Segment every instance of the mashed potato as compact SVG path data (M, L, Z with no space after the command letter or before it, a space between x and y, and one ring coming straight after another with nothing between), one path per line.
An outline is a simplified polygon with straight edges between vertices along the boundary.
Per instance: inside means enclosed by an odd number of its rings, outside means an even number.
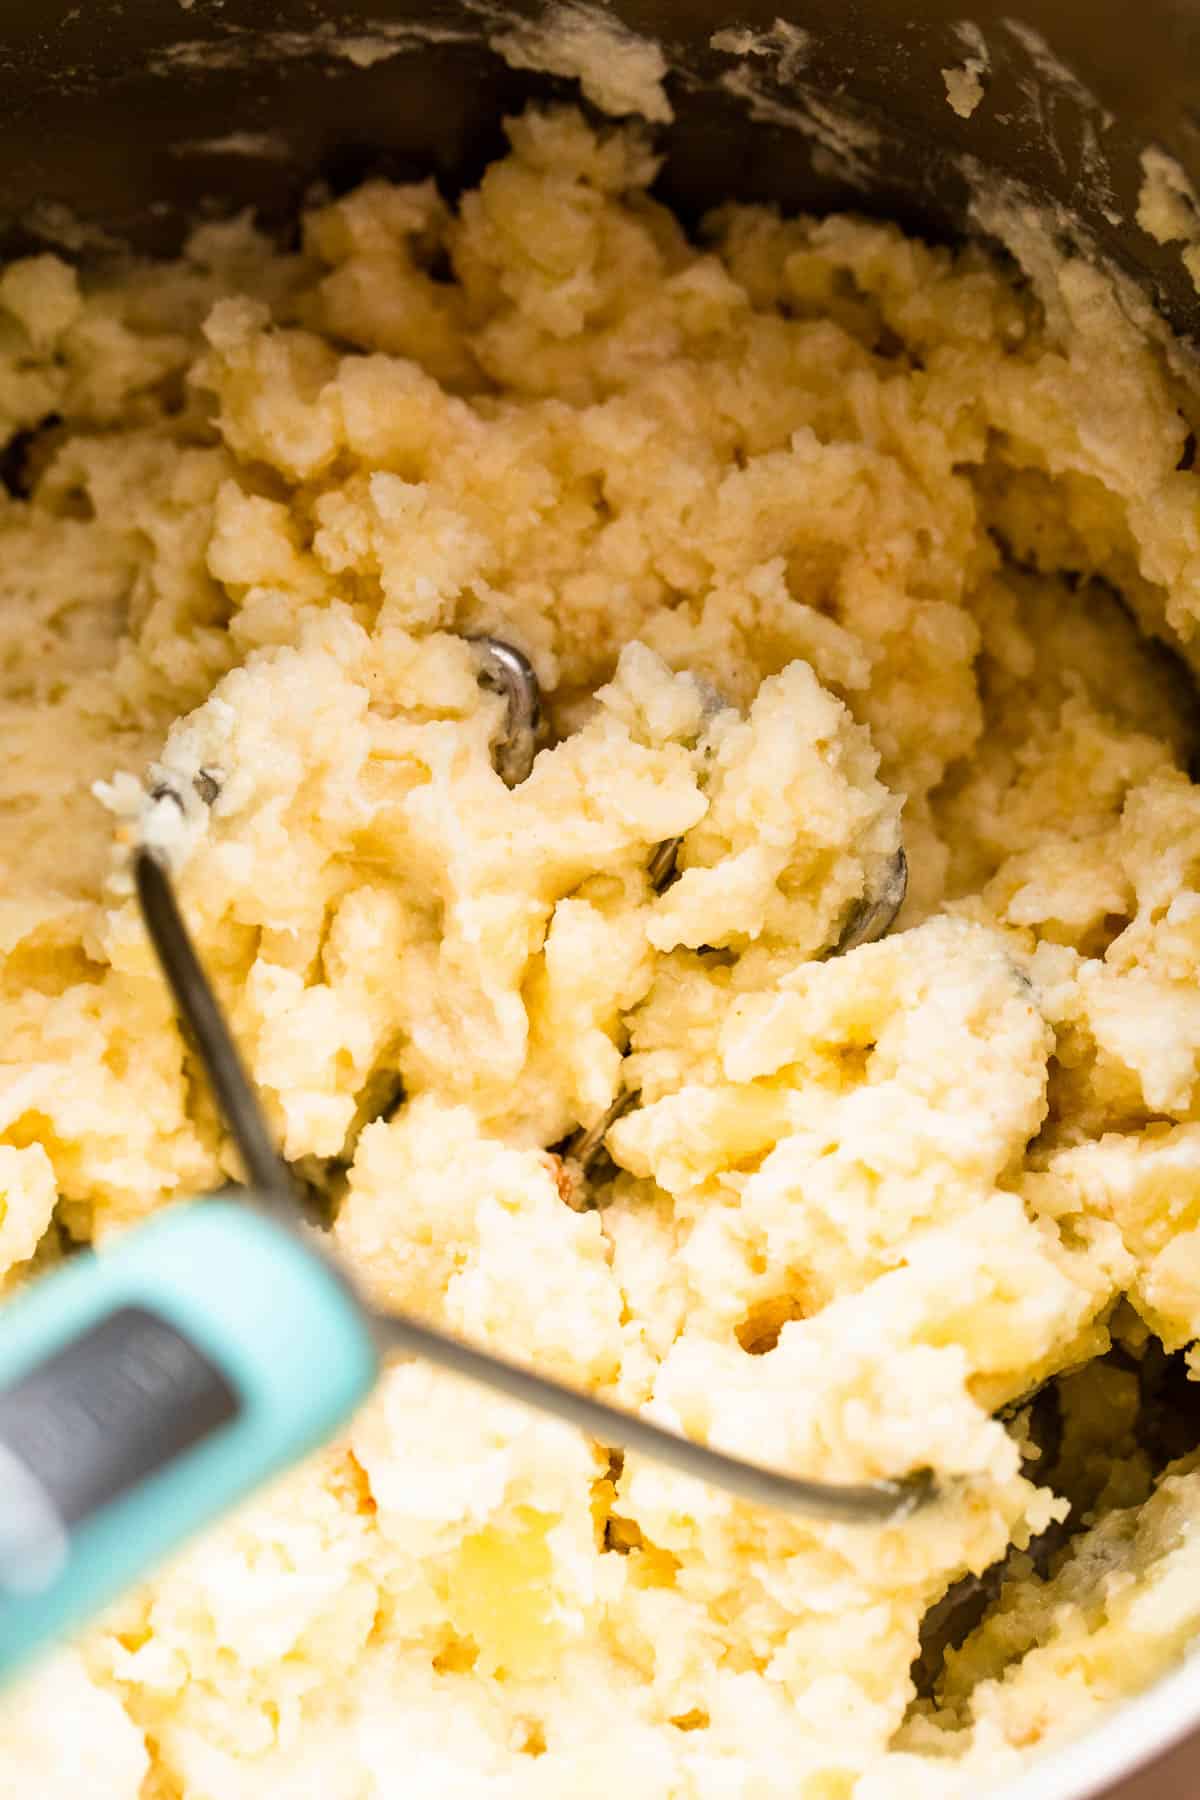
M73 1238L98 1241L237 1172L146 945L123 871L136 834L170 848L185 905L289 1159L339 1198L334 1239L376 1296L724 1447L830 1479L940 1471L937 1505L878 1531L768 1514L412 1364L394 1367L347 1436L185 1555L4 1700L0 1791L106 1800L369 1800L488 1796L517 1800L879 1800L973 1793L1168 1664L1200 1627L1200 1467L1129 1460L1110 1478L1130 1382L1103 1352L1182 1351L1200 1335L1200 793L1187 774L1196 732L1179 653L1200 669L1200 476L1191 470L1197 394L1085 265L1047 258L1029 269L922 246L883 224L723 209L694 244L646 191L656 163L637 129L597 134L572 112L532 112L510 125L511 152L451 214L432 187L372 183L306 216L301 250L281 255L243 222L199 229L181 261L85 278L43 256L0 277L0 405L7 439L1 578L0 1257L14 1285ZM507 637L536 665L552 731L526 782L508 790L491 766L502 702L480 688L467 634ZM1000 1595L918 1702L910 1674L927 1610L1009 1554ZM555 1146L630 1089L590 1212L563 1205ZM840 956L829 952L904 843L912 877L893 935ZM1026 1397L1049 1377L1063 1382L1075 1482L1040 1480ZM682 837L677 881L656 894L646 865L665 839ZM1049 1566L1030 1544L1053 1526L1066 1545Z

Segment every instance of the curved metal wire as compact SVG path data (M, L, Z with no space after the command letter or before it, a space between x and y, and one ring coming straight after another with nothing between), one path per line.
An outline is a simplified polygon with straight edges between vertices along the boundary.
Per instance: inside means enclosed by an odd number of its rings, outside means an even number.
M505 697L507 711L503 736L493 747L493 765L507 786L515 787L527 778L532 769L541 722L540 687L533 667L523 653L503 640L486 635L466 639L478 655L480 684Z
M905 849L901 846L886 865L875 887L862 897L854 907L829 955L838 956L866 944L876 942L890 930L906 897L908 881L908 864Z

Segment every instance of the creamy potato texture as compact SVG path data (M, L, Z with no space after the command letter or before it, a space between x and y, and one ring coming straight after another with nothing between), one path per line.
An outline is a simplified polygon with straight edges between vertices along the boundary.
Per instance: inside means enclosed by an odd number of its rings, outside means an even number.
M725 208L694 242L647 193L656 163L636 129L596 133L573 112L532 112L510 125L511 153L451 212L432 187L372 183L307 215L300 250L282 255L243 222L199 229L180 262L85 276L39 256L0 277L0 406L9 443L1 527L0 1254L12 1287L76 1238L100 1242L237 1172L141 931L125 869L136 836L161 843L288 1158L339 1200L334 1240L376 1296L726 1448L831 1479L939 1471L937 1505L880 1530L768 1514L413 1365L395 1366L346 1437L194 1547L3 1701L0 1790L105 1800L382 1800L391 1796L852 1800L972 1793L1169 1664L1200 1626L1200 1472L1186 1459L1163 1476L1131 1434L1139 1357L1188 1349L1200 1328L1200 794L1187 774L1195 728L1181 657L1200 667L1200 480L1190 466L1199 407L1184 364L1141 336L1100 274L1050 255L1017 265L923 246L884 224ZM503 715L465 638L509 638L537 667L551 729L528 780L509 791L491 767ZM1011 1552L998 1596L919 1699L910 1676L928 1608ZM564 1205L555 1147L627 1085L641 1098L612 1129L595 1211ZM840 956L830 950L903 841L912 876L893 934ZM1062 1479L1039 1448L1027 1396L1064 1370ZM657 843L681 835L678 881L656 894L646 868Z

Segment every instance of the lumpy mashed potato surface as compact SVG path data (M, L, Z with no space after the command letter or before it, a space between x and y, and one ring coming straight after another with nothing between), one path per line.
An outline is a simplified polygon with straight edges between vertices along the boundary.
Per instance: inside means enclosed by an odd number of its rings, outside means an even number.
M1109 1360L1068 1421L1081 1455L1074 1489L1040 1480L1025 1398L1122 1343L1184 1351L1200 1334L1200 796L1189 777L1193 708L1176 649L1200 667L1200 477L1190 468L1196 393L1087 266L929 249L885 225L726 208L694 243L646 191L656 164L636 129L596 134L574 112L531 113L510 126L511 152L452 213L431 186L369 185L306 216L301 249L282 256L243 222L198 230L181 261L84 278L45 256L0 277L0 398L9 492L0 506L0 1258L12 1286L74 1238L99 1241L237 1172L128 897L127 846L141 835L162 846L289 1160L340 1197L334 1240L376 1297L729 1449L813 1475L858 1480L935 1467L941 1498L902 1524L862 1529L763 1512L412 1364L394 1367L347 1436L197 1545L3 1701L0 1791L104 1800L561 1800L885 1800L971 1793L1167 1666L1200 1627L1195 1464L1098 1476L1132 1379ZM551 731L527 781L508 790L491 766L502 717L465 637L509 638L537 667ZM955 1582L1010 1555L999 1597L919 1702L910 1675L923 1618ZM640 1100L611 1130L594 1212L564 1205L557 1145L627 1086ZM912 875L891 936L830 954L904 843ZM656 894L648 859L678 836L679 879ZM1053 1567L1029 1548L1052 1527L1065 1535Z

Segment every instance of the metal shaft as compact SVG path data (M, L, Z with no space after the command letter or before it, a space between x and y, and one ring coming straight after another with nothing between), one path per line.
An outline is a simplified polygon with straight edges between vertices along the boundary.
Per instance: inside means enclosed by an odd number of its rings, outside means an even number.
M934 1496L932 1474L923 1470L899 1479L851 1485L831 1484L802 1478L728 1455L627 1412L402 1316L374 1314L380 1346L423 1359L565 1421L601 1443L644 1454L687 1475L713 1484L745 1500L794 1513L855 1522L898 1522Z
M179 910L173 886L160 855L141 845L133 857L134 880L143 920L180 1015L189 1030L223 1118L239 1152L248 1185L260 1195L291 1204L295 1197L291 1175L277 1150L255 1090Z

